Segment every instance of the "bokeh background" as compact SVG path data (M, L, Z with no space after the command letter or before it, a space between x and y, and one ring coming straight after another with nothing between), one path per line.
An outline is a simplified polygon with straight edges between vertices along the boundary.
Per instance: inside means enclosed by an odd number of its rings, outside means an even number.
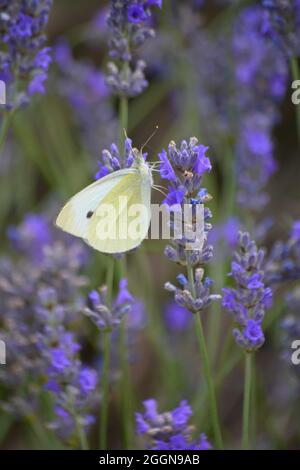
M7 343L7 365L0 365L0 442L3 449L79 448L78 437L61 435L51 390L45 390L48 371L45 359L45 332L38 331L41 302L46 310L49 306L37 289L41 287L59 291L67 289L65 330L73 333L81 345L80 361L97 371L98 382L94 405L90 399L89 412L95 419L88 432L90 448L98 448L99 411L101 407L103 364L103 335L82 312L90 291L108 282L114 264L113 295L117 295L122 269L116 260L88 248L84 243L61 233L52 225L58 210L68 198L94 179L102 150L120 141L119 98L105 83L109 50L106 17L110 2L91 0L54 0L47 29L47 43L52 49L45 94L34 96L14 113L1 152L0 218L1 232L0 297L0 337ZM194 1L163 0L163 9L156 8L152 20L156 35L136 50L136 57L145 60L148 85L139 95L129 99L127 133L139 149L158 124L159 129L146 148L151 161L157 160L157 155L172 139L177 142L195 136L208 147L212 170L203 180L213 199L208 205L213 212L211 238L215 255L205 269L214 282L213 291L218 293L233 281L227 276L238 230L246 230L266 252L267 264L272 262L274 245L281 239L284 247L289 243L292 225L300 218L299 197L300 154L297 130L297 108L291 100L293 78L290 63L280 42L258 32L260 26L253 18L263 1ZM125 350L118 329L112 336L107 448L145 448L145 440L134 433L134 411L142 411L142 401L151 398L157 400L160 411L172 410L183 399L187 399L193 410L191 421L197 435L204 432L214 448L214 439L209 417L206 391L191 314L177 307L163 285L168 281L173 282L182 269L163 256L165 242L146 240L139 249L126 258L129 291L138 299L133 316L125 333ZM255 376L252 387L250 434L252 448L281 449L299 448L299 367L291 363L291 341L300 338L298 281L300 260L292 258L289 268L298 274L284 277L273 288L274 302L264 321L265 343L255 354ZM232 320L218 301L202 314L210 362L216 386L220 416L226 448L240 448L244 377L243 352L232 338ZM130 400L124 404L123 390L129 388ZM153 200L160 203L164 196L154 191Z

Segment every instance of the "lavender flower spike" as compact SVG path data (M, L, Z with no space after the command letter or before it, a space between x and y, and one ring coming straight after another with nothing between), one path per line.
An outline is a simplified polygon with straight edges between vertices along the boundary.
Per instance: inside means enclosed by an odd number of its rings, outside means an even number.
M145 410L145 413L136 413L136 427L137 434L144 435L149 441L149 448L153 450L208 450L212 448L205 435L202 433L199 439L193 440L194 427L188 424L188 422L193 413L191 408L185 400L181 402L177 408L169 412L162 413L158 413L156 400L149 399L143 402Z
M299 0L263 0L262 3L265 10L265 18L263 32L278 46L282 49L287 56L298 56L300 51L299 46L300 22L300 4Z
M195 209L198 204L204 204L212 199L205 189L201 187L203 176L211 170L211 162L207 155L208 147L198 143L197 138L193 137L189 141L183 140L178 148L175 142L171 141L168 147L168 151L163 150L159 153L161 178L168 181L169 191L164 203L168 206L176 204L191 204ZM220 295L212 295L210 292L213 281L204 277L204 268L213 256L213 247L207 242L208 234L211 229L210 219L212 215L209 209L204 207L204 247L200 250L186 251L186 238L179 240L173 238L172 243L165 248L165 254L168 259L183 266L190 264L194 272L195 286L191 286L189 282L182 273L177 277L180 287L178 288L169 282L165 284L165 288L174 294L176 303L193 313L205 310L212 301L220 299ZM194 233L197 227L193 227ZM192 293L195 287L195 295Z
M144 72L146 65L143 60L139 60L133 63L133 52L147 40L155 35L155 30L149 25L152 23L153 15L152 11L153 7L162 7L162 1L135 0L125 0L121 2L118 0L111 0L110 5L110 9L107 21L110 33L109 48L110 57L115 61L108 63L107 83L114 93L125 96L135 96L139 94L147 87L148 83L145 77Z
M45 30L48 20L50 11L52 4L52 0L42 0L38 1L26 0L21 1L17 0L5 0L1 2L0 22L0 47L1 51L0 58L0 79L6 83L7 87L7 105L8 109L16 108L29 102L31 96L37 93L42 94L46 91L44 84L47 78L48 69L51 62L50 52L50 48L45 47L46 36L45 35Z
M84 314L90 318L100 330L111 331L119 325L124 315L128 314L131 310L134 299L128 291L127 288L127 279L121 279L119 286L119 291L117 296L111 307L108 305L107 294L107 286L102 286L98 291L94 290L89 293L88 300L89 306L84 310Z
M223 297L222 304L239 326L239 328L234 328L233 335L238 345L248 352L254 351L260 348L263 344L265 340L261 325L266 311L272 304L272 290L265 286L263 266L264 254L263 250L258 250L254 241L251 241L248 233L239 232L238 243L237 249L233 256L230 275L235 280L236 287L223 289Z
M277 285L286 281L295 281L300 279L300 220L297 220L293 225L287 242L277 241L272 248L266 263L266 278L269 285Z

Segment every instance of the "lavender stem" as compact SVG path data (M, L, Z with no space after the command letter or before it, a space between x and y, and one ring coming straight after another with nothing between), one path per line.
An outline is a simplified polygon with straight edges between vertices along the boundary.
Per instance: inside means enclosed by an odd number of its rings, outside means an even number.
M107 446L107 429L108 417L109 395L110 357L110 352L111 336L110 331L104 331L103 338L103 372L102 377L103 393L100 424L100 449L105 450Z
M243 415L243 423L242 442L242 446L244 450L249 449L249 439L250 409L251 387L252 363L252 353L246 353L245 362L245 371L244 392Z
M216 444L219 449L223 449L223 444L221 430L220 426L219 421L215 391L211 373L205 338L201 319L200 312L199 312L194 315L195 317L195 327L199 348L204 373L207 387L209 402L212 424L214 432ZM187 265L187 270L188 276L191 292L194 298L196 297L193 269L189 261Z
M9 127L11 116L9 113L5 113L3 116L0 132L0 152L1 154L5 141L6 137Z

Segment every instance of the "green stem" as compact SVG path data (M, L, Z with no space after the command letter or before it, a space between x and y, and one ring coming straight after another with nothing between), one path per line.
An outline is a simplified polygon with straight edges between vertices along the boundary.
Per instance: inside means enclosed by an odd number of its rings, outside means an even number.
M99 434L100 438L99 442L101 450L105 450L107 446L107 428L108 418L109 396L109 390L110 368L110 351L111 335L109 331L105 331L103 341L103 369L102 380L103 392L101 412L100 421L100 427Z
M124 142L125 138L125 132L127 132L128 126L128 100L126 96L121 96L120 98L119 111L119 138L120 148Z
M115 261L113 257L110 257L108 261L106 276L107 296L107 300L109 305L111 305L112 301L113 290L114 270Z
M132 392L130 384L130 371L128 359L127 331L125 318L120 325L120 341L119 345L120 349L120 356L122 375L122 409L123 433L124 449L128 450L130 448L132 432ZM120 96L119 111L119 141L120 151L121 151L123 143L124 145L125 135L124 130L127 131L128 125L128 100L126 96ZM119 266L120 276L122 278L127 277L126 256L120 260Z
M132 435L133 431L132 424L132 392L130 384L130 372L128 356L127 331L126 322L124 318L120 327L120 355L122 375L122 408L123 428L123 432L124 450L130 450L132 441Z
M208 394L210 411L213 430L214 430L215 441L218 448L221 449L223 448L223 444L221 430L219 422L215 390L212 378L209 361L206 344L202 323L200 313L198 311L195 315L195 329L199 347L200 355L206 382ZM195 299L196 296L193 269L189 261L187 267L189 281L192 295Z
M4 146L5 140L9 127L11 116L11 114L6 112L3 116L0 131L0 153L1 153Z
M250 408L251 386L251 380L252 358L252 353L246 353L245 364L245 369L244 392L243 415L242 445L243 449L249 449L249 436L250 414Z
M99 441L100 449L105 450L107 446L107 425L108 421L109 399L109 391L110 369L110 358L111 336L111 332L107 330L103 332L103 366L102 381L103 393L101 409L99 423ZM115 262L114 258L109 258L108 261L106 277L107 297L108 306L112 305L113 288L114 272L114 266Z
M300 76L299 69L298 61L297 57L292 57L291 60L290 64L292 76L293 80L300 80ZM300 105L296 105L296 112L297 130L297 134L299 143L300 145Z
M208 351L212 367L213 368L215 367L219 354L220 343L222 322L222 312L220 302L214 302L211 306L211 311L208 320ZM211 265L211 275L214 280L217 292L221 291L222 286L224 285L225 269L225 261L223 257L221 257Z
M79 440L81 449L84 450L88 450L89 448L86 436L86 434L82 426L77 417L75 417L76 427Z
M120 362L122 375L121 376L121 403L123 440L124 449L129 450L132 443L133 429L133 392L131 387L130 378L129 353L128 349L126 317L124 318L120 326L119 351ZM128 278L126 257L124 256L119 262L118 269L119 267L119 278Z

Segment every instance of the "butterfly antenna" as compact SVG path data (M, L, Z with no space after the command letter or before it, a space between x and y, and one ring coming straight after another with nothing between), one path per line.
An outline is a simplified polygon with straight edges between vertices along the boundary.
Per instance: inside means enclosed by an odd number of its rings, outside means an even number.
M159 127L157 126L155 126L155 129L146 141L142 146L141 149L141 153L142 153L144 148L149 142L157 132L157 131Z

